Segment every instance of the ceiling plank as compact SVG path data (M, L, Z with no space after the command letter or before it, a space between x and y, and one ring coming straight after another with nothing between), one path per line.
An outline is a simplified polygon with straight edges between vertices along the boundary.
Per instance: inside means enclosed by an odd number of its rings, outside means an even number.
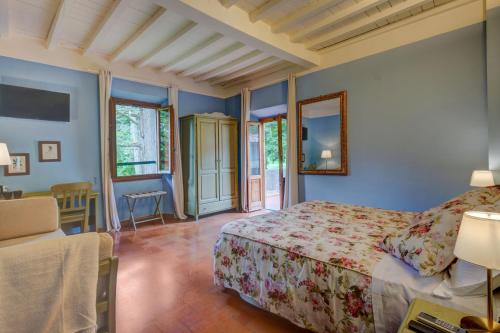
M167 72L172 70L176 67L182 66L182 64L187 62L195 56L199 54L199 53L215 43L223 39L223 35L218 33L199 44L190 49L173 60L161 68L161 72Z
M113 22L123 13L127 6L129 0L115 0L111 6L107 11L106 14L97 27L93 32L89 39L83 48L83 54L85 55L89 53L95 46L100 37L108 30Z
M272 66L253 73L239 78L235 80L229 81L221 84L224 88L235 87L233 86L241 85L245 83L269 76L276 73L285 71L289 72L293 72L297 70L297 66L293 64L286 62L281 62ZM286 74L285 77L286 79Z
M64 17L67 12L71 4L72 0L60 0L56 13L52 21L49 32L47 36L46 43L46 48L50 49L54 48L57 44L59 40L63 25Z
M244 43L254 49L258 49L268 54L299 65L308 68L316 66L320 64L320 55L315 52L306 49L303 45L290 42L287 36L274 34L272 32L270 26L260 21L253 24L250 20L247 12L237 6L226 8L217 1L197 0L152 0L153 2L181 15L221 33L227 37Z
M294 26L323 12L329 8L343 1L341 0L321 0L314 3L307 4L306 6L299 8L289 15L272 25L272 31L275 33L279 33L291 30Z
M236 72L210 81L212 85L220 84L243 76L247 74L255 72L261 69L266 68L272 65L282 61L281 59L271 56L263 60L251 65L239 70Z
M219 0L222 5L227 8L231 7L231 6L235 5L240 1L238 0Z
M321 48L323 44L343 37L357 30L362 29L379 21L412 9L416 7L421 6L433 0L408 0L392 6L388 9L369 16L333 30L325 34L323 34L317 37L305 44L308 49L316 49Z
M195 74L201 70L205 67L216 61L228 56L234 52L246 46L243 43L237 42L207 58L198 63L197 63L178 73L177 75L186 77L187 76L191 76Z
M0 38L7 38L9 35L10 29L9 4L9 0L0 0Z
M255 22L259 20L261 20L267 17L270 10L281 4L283 4L281 0L268 0L260 6L248 14L251 22Z
M386 0L363 0L355 4L346 8L335 11L332 15L325 18L321 20L315 22L300 29L295 33L291 35L291 42L301 42L305 39L319 33L327 28L332 25L337 24L363 12L381 4L388 1Z
M179 40L193 30L197 25L195 22L190 22L182 28L173 36L164 41L164 42L136 63L135 66L139 68L145 66L150 63L153 58L161 52L172 46L175 42Z
M259 57L264 57L265 55L264 53L258 50L254 50L254 51L218 67L208 72L198 76L194 78L196 82L204 81L217 76L223 73L228 72L233 72L239 68L244 67L249 64L249 61L255 62Z
M129 48L145 33L161 18L165 15L166 11L162 6L154 14L154 15L147 20L136 32L114 51L110 57L110 62L118 61Z

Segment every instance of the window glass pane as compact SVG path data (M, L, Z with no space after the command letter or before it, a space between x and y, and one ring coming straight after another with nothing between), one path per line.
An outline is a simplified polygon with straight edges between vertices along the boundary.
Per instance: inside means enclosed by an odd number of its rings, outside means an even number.
M158 153L158 134L157 113L157 109L130 105L116 105L116 148L117 170L117 176L130 176L152 174L158 173L158 163L157 159Z
M159 110L160 134L159 138L160 144L160 172L170 172L171 166L170 155L171 157L171 137L170 133L171 127L171 114L168 108Z
M248 131L249 149L250 176L260 175L260 146L259 129L259 125L249 125Z

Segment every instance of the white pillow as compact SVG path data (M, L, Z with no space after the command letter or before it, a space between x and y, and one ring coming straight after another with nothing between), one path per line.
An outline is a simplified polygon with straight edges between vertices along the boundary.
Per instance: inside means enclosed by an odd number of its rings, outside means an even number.
M487 292L487 288L486 277L487 279L486 269L480 266L459 259L449 268L449 274L433 292L435 296L446 298L453 295L458 296L484 296ZM500 287L500 271L493 271L493 289Z

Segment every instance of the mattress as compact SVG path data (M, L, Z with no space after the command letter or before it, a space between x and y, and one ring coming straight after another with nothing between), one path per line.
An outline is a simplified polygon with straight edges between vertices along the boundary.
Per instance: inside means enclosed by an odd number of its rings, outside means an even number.
M300 326L316 332L375 332L371 284L373 271L386 254L377 246L386 234L405 228L416 214L320 201L300 203L286 210L231 222L223 227L214 249L215 264L214 273L216 285L236 290L242 296L266 310L281 316Z

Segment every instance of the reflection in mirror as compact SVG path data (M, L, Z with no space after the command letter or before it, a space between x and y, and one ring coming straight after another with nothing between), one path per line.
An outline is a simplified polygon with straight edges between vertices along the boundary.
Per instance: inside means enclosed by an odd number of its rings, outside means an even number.
M342 92L310 99L299 102L299 130L301 134L301 139L299 142L299 164L301 173L318 174L347 174L347 157L345 125L345 92Z

